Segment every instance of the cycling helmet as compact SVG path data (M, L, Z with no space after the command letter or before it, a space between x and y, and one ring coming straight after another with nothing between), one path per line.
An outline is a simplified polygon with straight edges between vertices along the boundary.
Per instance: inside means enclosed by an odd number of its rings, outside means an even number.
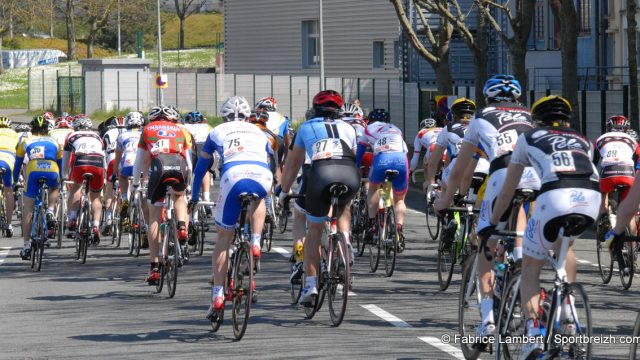
M129 112L125 117L125 124L127 128L134 128L143 126L145 121L141 113L139 112Z
M606 126L607 132L612 131L616 131L625 132L630 129L630 124L627 118L623 115L612 115L607 121Z
M16 125L15 130L15 131L19 133L26 132L30 132L31 130L31 126L28 124L24 123L20 123Z
M275 98L271 97L265 97L260 99L256 102L255 107L256 110L261 109L268 111L277 111L277 102Z
M117 127L117 119L119 119L115 116L111 116L102 123L102 128L104 128L107 130L109 130Z
M384 109L374 109L369 113L368 118L370 122L383 122L387 123L390 122L390 117L388 112Z
M175 121L181 124L183 124L185 123L185 119L184 118L180 112L175 106L171 105L168 107L173 110L174 110L177 115L177 120Z
M344 102L342 96L337 91L331 90L324 90L316 94L313 99L313 107L315 111L316 115L320 116L325 115L331 115L336 116L338 113Z
M78 131L79 130L90 130L93 124L92 123L91 119L89 117L83 116L85 117L76 117L73 122L73 126L74 130Z
M149 121L153 121L164 120L176 122L180 117L180 116L174 109L170 107L161 106L159 107L153 107L149 112Z
M71 116L68 114L70 113L64 112L62 112L60 117L62 118L67 117Z
M499 101L512 101L518 99L522 92L521 84L511 75L505 75L497 74L488 79L483 89L483 93L486 98L493 99Z
M46 119L42 116L37 116L35 117L34 117L30 124L31 126L32 131L36 133L47 133L50 129L50 121Z
M254 123L265 124L268 122L269 118L269 113L266 111L262 111L260 112L252 112L249 117L248 120L249 122Z
M433 128L437 126L437 123L435 119L431 118L426 118L420 122L420 129L424 129Z
M305 120L308 120L315 117L315 110L312 108L310 108L306 110L305 115Z
M465 98L458 98L450 105L452 115L459 120L467 120L471 118L475 114L476 108L476 104L472 100Z
M204 115L197 111L193 111L188 113L185 115L185 122L187 123L194 124L203 123L207 120L202 116Z
M68 119L70 118L68 117L62 117L56 120L55 127L57 129L67 128L71 128L71 125L72 121Z
M247 119L250 115L251 111L250 106L246 99L240 96L234 96L227 99L223 105L220 110L220 115L223 117L224 121L234 121L238 120L243 121Z
M116 128L124 128L125 126L125 121L124 117L120 116L118 116L115 122Z
M560 96L554 95L549 96L545 96L534 103L531 109L532 118L536 121L545 125L554 126L559 126L559 122L566 122L570 120L573 114L571 105L568 100Z
M342 117L349 117L362 118L364 114L362 109L358 106L352 103L344 103L340 109L339 115Z
M44 112L42 115L42 117L46 120L53 120L55 117L53 113L49 112Z
M0 117L0 127L10 127L12 122L11 121L8 117Z

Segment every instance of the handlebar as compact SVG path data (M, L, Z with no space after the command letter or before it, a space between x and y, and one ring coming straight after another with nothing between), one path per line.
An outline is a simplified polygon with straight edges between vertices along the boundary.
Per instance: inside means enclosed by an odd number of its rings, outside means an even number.
M518 231L514 231L500 230L494 229L489 236L482 238L479 250L483 252L483 254L487 260L487 261L491 262L493 260L493 256L490 250L487 245L488 238L494 235L509 237L514 237L523 236L525 232Z
M216 206L216 203L211 201L198 201L197 205L210 206Z

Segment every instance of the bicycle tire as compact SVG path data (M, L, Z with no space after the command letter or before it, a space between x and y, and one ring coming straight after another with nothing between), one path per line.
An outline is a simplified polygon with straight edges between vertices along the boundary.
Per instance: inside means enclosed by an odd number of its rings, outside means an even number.
M606 247L604 243L604 235L609 231L611 227L607 216L607 220L603 223L598 223L596 232L597 236L596 243L597 256L599 273L604 284L608 284L612 277L613 273L614 259L609 251Z
M622 252L622 258L624 262L624 265L619 264L619 272L620 280L622 285L625 290L629 289L632 283L635 271L634 250L633 251L634 243L632 242L624 242L621 250ZM625 230L626 235L630 237L630 229L628 226Z
M279 219L278 227L280 234L284 234L287 228L288 220L289 216L291 215L291 211L284 211L284 208Z
M638 344L636 341L632 341L630 348L629 357L630 360L636 360L640 359L640 354L638 354L639 349L638 348ZM633 332L633 338L637 338L640 334L640 312L636 317L636 319Z
M116 246L118 249L121 245L122 235L124 229L122 221L120 217L119 216L118 221L117 228L118 234L116 242Z
M197 228L197 252L199 256L202 256L204 251L204 243L206 223L206 214L204 213L204 209L200 209L202 210L198 212L198 218L199 220Z
M177 286L179 266L178 265L179 260L178 257L179 252L178 248L179 244L176 234L175 220L171 219L167 225L168 229L167 231L168 239L168 254L166 262L167 270L167 283L168 297L172 299L175 295Z
M382 220L380 219L380 215L378 215L378 233L373 237L372 242L369 246L369 258L371 273L376 272L379 265L380 260L380 256L382 245L382 235L381 237L382 230L381 226Z
M80 260L82 256L83 249L82 248L82 243L83 243L81 235L81 228L82 224L84 221L84 212L80 211L79 215L78 215L76 228L74 236L75 242L76 256L76 260Z
M303 285L304 272L303 270L299 278L290 280L290 287L291 303L292 305L296 305L299 301L300 297L302 293ZM304 265L302 265L302 266L304 270Z
M159 258L158 267L161 277L160 275L160 280L155 284L156 292L156 293L160 294L162 292L167 274L167 267L165 266L165 262L166 260L164 254L163 256ZM162 244L164 244L165 237L165 233L161 226L160 228L160 237L163 241Z
M135 238L133 255L135 257L139 257L141 248L142 246L142 224L140 224L140 219L144 217L141 213L140 205L138 205L135 210L134 212L136 215L136 221L137 226L135 230L135 234L136 234Z
M560 299L562 304L566 301L566 297L572 294L574 299L571 315L574 321L576 334L570 337L579 340L582 336L586 339L591 339L592 333L592 321L589 301L585 291L581 284L577 283L566 284L568 292L562 294ZM555 326L555 323L552 319L556 317L555 313L560 307L555 302L557 297L553 296L552 300L551 309L547 318L546 324L554 324L554 326L548 327L545 342L545 352L562 351L564 347L561 348L554 343L557 334L563 336ZM567 352L574 355L572 358L583 359L591 359L592 353L591 340L584 345L579 347L573 340L571 344L564 344L569 347ZM584 354L576 357L576 353ZM577 314L572 313L574 308ZM576 316L579 320L576 322Z
M454 238L449 242L443 239L442 233L440 237L438 245L438 257L437 261L438 273L438 280L440 288L440 291L446 291L450 285L456 260L456 250L457 242L454 234Z
M268 225L269 227L268 234L267 249L267 253L270 253L272 248L273 235L274 231L274 224L271 220Z
M253 297L254 275L252 270L254 265L254 258L246 242L242 242L234 261L233 276L232 301L232 322L233 332L236 340L241 340L245 333L248 324Z
M475 257L469 257L462 266L462 278L459 296L458 317L459 334L464 338L475 337L477 326L481 323L482 319L480 309L480 295L476 280L475 274L471 274ZM483 349L477 348L470 344L463 343L461 345L461 349L464 355L465 359L477 359ZM467 286L471 288L470 297L466 299ZM468 285L471 280L472 285Z
M498 326L497 332L503 341L497 342L496 353L496 358L499 359L503 358L508 360L515 359L519 359L522 343L516 340L522 339L525 334L525 318L521 304L519 288L519 274L515 274L503 292L497 319ZM506 339L513 339L510 341L504 339Z
M67 213L66 208L66 202L64 201L64 197L60 194L58 198L59 199L57 209L58 212L56 228L57 236L57 247L60 248L62 247L62 240L64 233L65 228L66 230L66 217Z
M86 263L88 249L89 241L89 237L92 236L91 230L89 224L89 206L87 202L83 206L82 212L84 213L84 217L83 224L81 229L84 227L84 235L81 235L82 251L81 258L81 263L84 264ZM83 233L81 230L81 234Z
M34 269L36 264L35 259L34 253L38 250L37 247L38 246L36 242L32 240L31 243L31 260L31 269Z
M44 250L44 245L47 240L46 221L46 211L44 207L46 204L46 202L40 210L39 228L38 235L36 239L37 247L38 251L36 257L36 271L40 271L42 266L42 262Z
M334 327L338 327L343 321L347 306L350 283L350 268L349 259L350 255L347 249L347 243L343 233L336 233L332 240L332 253L330 257L329 271L327 284L328 302L330 318Z
M437 240L440 233L440 228L441 224L438 218L435 214L434 203L435 201L432 199L427 205L425 210L425 214L428 232L432 240Z
M385 270L385 277L391 277L395 269L397 251L398 247L398 239L394 208L392 206L386 209L386 216L384 234L384 243L383 241L384 248Z

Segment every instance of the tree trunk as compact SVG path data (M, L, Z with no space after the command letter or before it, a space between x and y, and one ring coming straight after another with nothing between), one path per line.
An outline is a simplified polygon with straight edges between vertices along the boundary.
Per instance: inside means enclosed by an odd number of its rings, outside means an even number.
M4 65L2 55L2 35L0 32L0 73L1 75L4 71Z
M630 109L629 113L631 126L634 130L638 130L638 118L639 114L638 93L638 82L637 59L636 26L637 28L636 15L637 7L636 0L627 0L627 8L626 12L627 18L627 36L629 77L630 95Z
M577 15L573 0L557 0L552 7L555 17L558 19L560 34L561 61L562 65L562 96L569 101L573 108L573 117L571 123L572 128L586 132L586 129L581 129L580 124L578 97L577 51L578 24L577 19Z
M527 102L527 98L526 94L527 90L527 80L526 64L525 59L527 50L526 43L524 47L514 41L508 43L508 49L510 56L510 60L512 72L516 79L519 81L523 91L523 93L520 99L521 102L525 103Z
M487 68L488 62L488 46L487 21L486 17L482 11L477 11L477 17L478 23L476 33L475 44L469 44L474 56L475 76L475 101L478 108L485 107L485 99L482 91L488 77L488 72Z
M74 15L74 7L73 0L67 0L66 5L65 13L67 36L67 45L68 47L67 52L67 56L68 60L76 60L76 40L75 36Z
M179 20L179 49L184 49L184 27L185 19L184 17L180 17Z
M454 93L452 83L453 81L448 60L449 56L448 53L443 58L442 56L437 64L432 64L436 77L436 83L439 94L444 94L451 95Z
M8 33L8 37L11 39L13 39L14 35L14 29L13 18L12 9L10 9L9 12L9 18Z
M94 52L94 44L98 29L97 24L97 19L92 19L90 26L90 29L87 38L87 58L93 58Z
M50 37L53 38L54 36L54 15L55 13L54 0L51 0L51 5L50 12L51 10L50 17Z

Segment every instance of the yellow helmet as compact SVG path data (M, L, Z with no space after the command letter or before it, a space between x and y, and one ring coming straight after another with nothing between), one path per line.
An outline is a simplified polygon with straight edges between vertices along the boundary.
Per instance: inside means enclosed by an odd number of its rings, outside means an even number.
M570 120L573 114L572 107L568 100L558 95L549 95L541 98L534 103L531 109L532 118L536 121L546 125L559 126L559 122L565 122Z
M452 113L456 118L461 119L469 119L475 114L476 108L476 104L471 100L467 98L458 98L452 103L450 108Z
M10 127L12 122L11 121L8 117L0 117L0 127Z

